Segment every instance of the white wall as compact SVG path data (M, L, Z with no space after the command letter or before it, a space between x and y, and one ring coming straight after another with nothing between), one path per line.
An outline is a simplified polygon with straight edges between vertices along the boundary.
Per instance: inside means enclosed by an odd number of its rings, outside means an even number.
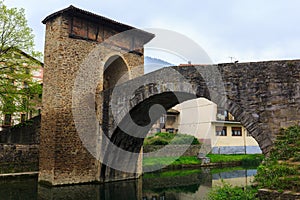
M174 109L180 111L178 122L178 132L180 133L192 135L201 140L203 139L210 142L211 147L215 153L220 151L224 153L244 153L247 149L244 147L248 145L252 152L257 153L261 152L258 146L258 144L253 137L247 136L247 130L238 122L230 122L226 121L222 122L216 120L217 108L216 104L204 98L198 98L198 99L187 101L174 107ZM227 136L216 136L216 126L227 126ZM232 127L242 127L242 136L232 136Z

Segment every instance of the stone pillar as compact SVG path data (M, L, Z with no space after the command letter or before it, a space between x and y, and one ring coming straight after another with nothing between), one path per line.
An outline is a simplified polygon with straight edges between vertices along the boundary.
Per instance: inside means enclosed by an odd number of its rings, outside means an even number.
M53 185L70 184L86 182L91 182L99 180L96 176L99 170L99 162L84 148L75 128L72 113L72 90L76 73L83 58L93 47L92 45L86 45L84 41L70 41L68 33L69 28L68 19L64 16L60 16L47 22L46 27L45 56L43 96L43 106L41 132L40 151L40 166L39 181ZM79 48L72 48L77 45Z

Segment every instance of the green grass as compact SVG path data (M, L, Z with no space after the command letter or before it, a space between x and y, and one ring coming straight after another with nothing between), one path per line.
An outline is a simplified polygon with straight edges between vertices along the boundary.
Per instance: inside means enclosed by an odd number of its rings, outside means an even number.
M211 163L215 163L234 162L242 162L243 165L248 165L253 166L257 165L258 166L263 159L264 157L264 155L260 154L236 154L232 155L214 154L208 154L207 157L209 157L211 162Z
M233 187L233 186L223 181L222 182L222 186L219 186L215 187L209 192L208 197L209 200L256 200L257 189L251 186L241 187L236 187L238 186Z
M237 162L241 162L243 166L253 166L257 166L260 165L256 163L260 163L264 156L259 154L249 155L222 155L208 154L207 156L211 159L211 163L224 163ZM176 157L158 157L144 158L143 161L143 165L144 167L158 165L174 165L172 166L181 165L192 165L201 164L201 161L195 156L183 156L181 157L176 159ZM172 161L175 159L174 163ZM245 164L243 165L243 161ZM256 165L253 164L254 162Z
M186 165L201 164L201 161L195 156L186 156L178 158L176 157L158 157L144 158L143 161L143 166L146 167L144 166L162 165ZM173 161L175 162L172 162Z

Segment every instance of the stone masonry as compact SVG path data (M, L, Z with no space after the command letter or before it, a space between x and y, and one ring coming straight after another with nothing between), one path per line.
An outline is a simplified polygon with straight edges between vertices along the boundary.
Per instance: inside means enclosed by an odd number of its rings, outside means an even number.
M49 16L43 21L46 25L43 107L40 146L40 168L39 181L53 185L72 184L98 181L102 182L135 178L141 174L141 153L143 138L156 120L167 110L184 101L200 97L204 97L227 109L236 119L242 123L257 141L264 154L268 154L272 147L279 129L300 122L300 61L275 61L251 63L234 63L204 66L196 66L190 65L164 68L143 76L143 45L153 38L152 34L137 30L133 32L125 33L133 28L71 6ZM117 163L117 168L110 167ZM103 159L100 163L98 156Z
M38 171L39 157L39 146L40 126L41 120L40 116L36 116L30 120L13 127L11 127L3 131L0 131L0 173L24 172L33 171Z
M217 104L223 106L241 122L258 142L261 149L266 154L270 151L279 129L295 124L299 124L300 120L300 93L299 89L300 85L300 60L293 60L291 61L275 61L251 63L234 63L204 66L192 66L165 68L129 81L122 85L116 87L114 90L123 91L117 99L113 99L112 105L120 105L113 108L120 111L118 117L122 119L118 126L124 122L132 122L143 125L150 123L149 116L145 115L154 104L161 104L166 110L177 104L179 100L183 101L200 97L204 97L211 100ZM112 131L113 138L115 134L120 134L119 128L115 125ZM121 137L119 140L119 146L126 146L126 140L120 141ZM177 77L165 76L165 74L178 74ZM123 105L126 104L127 101L129 105L125 110ZM219 75L220 80L216 81L216 75ZM130 116L133 120L126 120ZM139 88L135 89L137 84ZM138 149L140 145L136 145ZM161 113L156 116L161 116Z
M96 63L98 68L97 73L87 72L93 74L96 81L94 90L101 91L103 88L103 76L106 63L111 57L116 56L121 59L126 63L129 74L129 79L134 78L143 74L143 44L153 38L152 34L138 30L134 38L127 35L110 41L109 38L121 32L134 29L134 28L71 6L47 17L43 22L46 26L46 33L44 58L43 105L40 144L40 164L39 181L45 183L53 185L70 184L89 182L100 181L100 172L101 164L87 151L77 133L72 114L72 90L74 86L74 81L79 72L82 65L89 57L94 50L97 49L97 55L92 55L95 59L91 62ZM81 124L84 126L89 124ZM88 138L92 140L95 138Z

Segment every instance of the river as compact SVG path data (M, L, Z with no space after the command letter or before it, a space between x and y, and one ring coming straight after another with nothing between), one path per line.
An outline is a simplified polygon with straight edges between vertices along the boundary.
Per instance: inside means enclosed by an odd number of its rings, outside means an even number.
M51 188L39 185L37 182L37 177L25 178L17 178L2 180L0 180L0 200L33 200L35 199L50 200L132 200L197 200L204 199L211 188L221 184L221 179L231 184L239 186L250 185L254 175L256 174L256 169L230 168L232 169L196 169L180 170L170 171L172 170L144 174L143 177L137 180L133 180L109 183L101 184L92 184L69 186Z

